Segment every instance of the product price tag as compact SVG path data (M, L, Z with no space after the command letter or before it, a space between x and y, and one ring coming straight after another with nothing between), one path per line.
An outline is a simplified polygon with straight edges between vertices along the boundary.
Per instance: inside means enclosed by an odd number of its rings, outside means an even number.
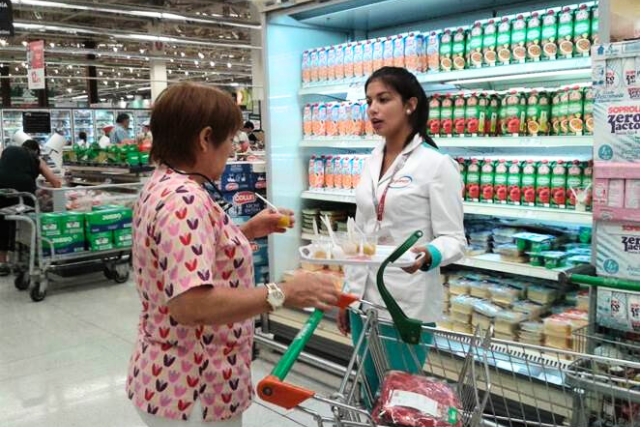
M391 395L389 406L407 407L412 408L434 417L439 416L438 409L438 403L435 401L423 395L407 391L399 390L394 390Z

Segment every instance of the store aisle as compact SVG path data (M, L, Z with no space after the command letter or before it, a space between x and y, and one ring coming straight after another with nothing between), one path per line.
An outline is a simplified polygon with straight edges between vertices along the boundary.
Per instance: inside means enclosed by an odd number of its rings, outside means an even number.
M124 390L128 360L134 340L139 304L133 284L115 285L96 275L83 280L91 285L54 290L44 302L33 304L27 294L16 291L11 280L5 279L0 280L0 398L0 425L4 427L87 427L144 427L127 399ZM313 424L312 419L304 414L288 412L256 402L246 414L244 426L287 427ZM303 369L291 376L292 381L319 391L329 391L337 386L338 378L323 378L329 385L311 380L319 375ZM269 372L271 364L263 360L254 362L254 380L258 380Z

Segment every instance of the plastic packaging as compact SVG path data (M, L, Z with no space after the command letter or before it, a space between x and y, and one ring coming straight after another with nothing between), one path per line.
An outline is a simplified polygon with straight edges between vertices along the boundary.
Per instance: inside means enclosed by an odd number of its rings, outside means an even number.
M542 286L530 286L527 292L529 300L543 305L547 305L555 302L558 296L558 290Z
M517 246L511 243L503 244L494 246L494 252L504 256L512 258L516 258L520 257L521 253Z
M471 296L473 297L486 299L490 298L491 294L490 290L490 286L488 283L480 281L469 281L469 291Z
M527 251L538 252L552 249L553 242L556 238L554 236L535 233L524 232L522 233L517 233L513 235L516 241L516 245L520 251Z
M450 291L451 295L469 295L469 282L464 279L455 278L449 278Z
M474 307L474 303L479 300L476 298L471 297L467 295L459 295L451 299L451 307L452 311L460 313L469 315L473 313Z
M591 256L583 255L576 255L569 257L567 260L568 265L572 266L585 265L589 265L591 262Z
M461 404L453 388L446 383L437 379L414 375L398 371L389 371L382 382L380 399L373 411L374 422L381 424L414 427L421 427L425 426L440 427L450 426L457 427L462 427Z
M472 316L472 324L474 327L478 327L482 330L480 331L485 331L491 327L492 322L493 318L489 317L477 312L474 312Z
M488 253L489 248L485 244L484 246L473 244L471 244L467 246L466 252L466 256L470 256L469 257L481 255Z
M502 333L507 334L512 334L518 329L518 325L525 320L526 320L526 316L522 313L508 310L502 310L498 312L495 318L495 330Z
M509 307L515 302L519 300L522 292L518 289L513 288L505 286L496 285L489 287L490 296L491 300L498 305L503 306Z
M544 262L545 268L550 269L560 268L565 265L565 261L567 257L567 253L562 251L545 251L540 253L544 258Z
M519 301L514 303L512 309L515 311L524 313L528 319L538 320L539 318L549 310L544 306L527 301Z

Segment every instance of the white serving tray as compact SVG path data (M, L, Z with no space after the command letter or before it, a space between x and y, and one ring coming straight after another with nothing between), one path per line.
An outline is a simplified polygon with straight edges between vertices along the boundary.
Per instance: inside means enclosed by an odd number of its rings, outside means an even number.
M309 245L300 247L299 251L302 261L313 264L330 265L343 265L366 266L378 266L382 264L386 258L396 250L396 246L377 245L375 255L363 257L353 256L348 256L344 258L320 259L312 257L314 244ZM423 253L417 254L408 250L400 258L390 265L401 268L411 267L417 260L422 258L426 255Z

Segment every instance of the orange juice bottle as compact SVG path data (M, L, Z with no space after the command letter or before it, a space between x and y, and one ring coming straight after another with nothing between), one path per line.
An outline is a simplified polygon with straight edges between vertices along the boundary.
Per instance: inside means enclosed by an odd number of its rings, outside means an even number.
M326 129L326 135L333 137L339 135L339 113L340 107L339 103L329 103L328 106L328 117Z
M363 72L364 76L370 76L373 72L373 40L368 40L363 43Z
M307 83L311 81L310 68L310 55L308 50L303 51L302 60L302 79L303 83Z
M351 120L352 124L351 129L351 136L362 136L364 133L364 122L362 113L362 109L360 103L354 102L351 106Z
M344 60L345 45L339 45L335 47L335 77L337 80L341 80L345 77Z
M393 57L393 66L398 67L405 68L405 37L402 35L397 35L394 40Z
M342 185L343 189L348 190L353 189L353 156L348 156L343 158L342 179Z
M424 71L422 61L421 55L422 49L422 35L414 33L410 33L406 38L404 44L404 59L406 68L413 73L418 72Z
M363 64L364 48L363 43L359 42L355 44L353 52L353 59L354 77L362 77L364 74Z
M321 81L326 81L327 79L327 52L325 48L321 48L318 52L318 80Z
M379 69L383 67L383 39L377 38L373 43L373 70L374 72Z
M316 175L315 174L315 170L316 156L312 155L309 161L308 174L309 189L311 190L315 190L317 185Z
M329 190L332 190L334 187L334 168L333 157L329 155L325 160L325 170L324 177L325 183L324 187Z
M310 70L309 73L311 83L312 82L317 82L319 78L318 75L318 52L315 48L309 54L310 62L309 66Z
M362 171L364 166L364 156L355 156L353 161L352 180L352 188L356 189L360 182L361 178Z
M383 66L394 66L394 39L390 36L383 41Z
M343 64L344 62L344 78L350 79L354 77L354 65L353 61L354 57L354 47L352 43L350 43L345 46L344 51Z
M365 135L368 136L372 136L374 135L374 131L373 126L369 118L368 113L368 109L369 107L367 103L365 103L367 102L363 103L363 117L365 129Z
M342 157L336 155L333 159L333 174L334 176L333 180L334 188L339 190L343 188L342 162Z
M335 68L335 63L336 65L335 58L336 52L335 47L332 46L328 48L327 53L327 79L328 81L332 81L336 79Z
M304 108L303 117L303 132L305 137L307 137L312 136L313 132L312 108L311 104L306 104Z
M326 136L326 130L327 110L326 105L322 103L315 105L313 117L314 129L314 136Z
M343 102L339 104L339 109L338 130L340 136L345 136L349 135L350 119L350 108L348 102Z

